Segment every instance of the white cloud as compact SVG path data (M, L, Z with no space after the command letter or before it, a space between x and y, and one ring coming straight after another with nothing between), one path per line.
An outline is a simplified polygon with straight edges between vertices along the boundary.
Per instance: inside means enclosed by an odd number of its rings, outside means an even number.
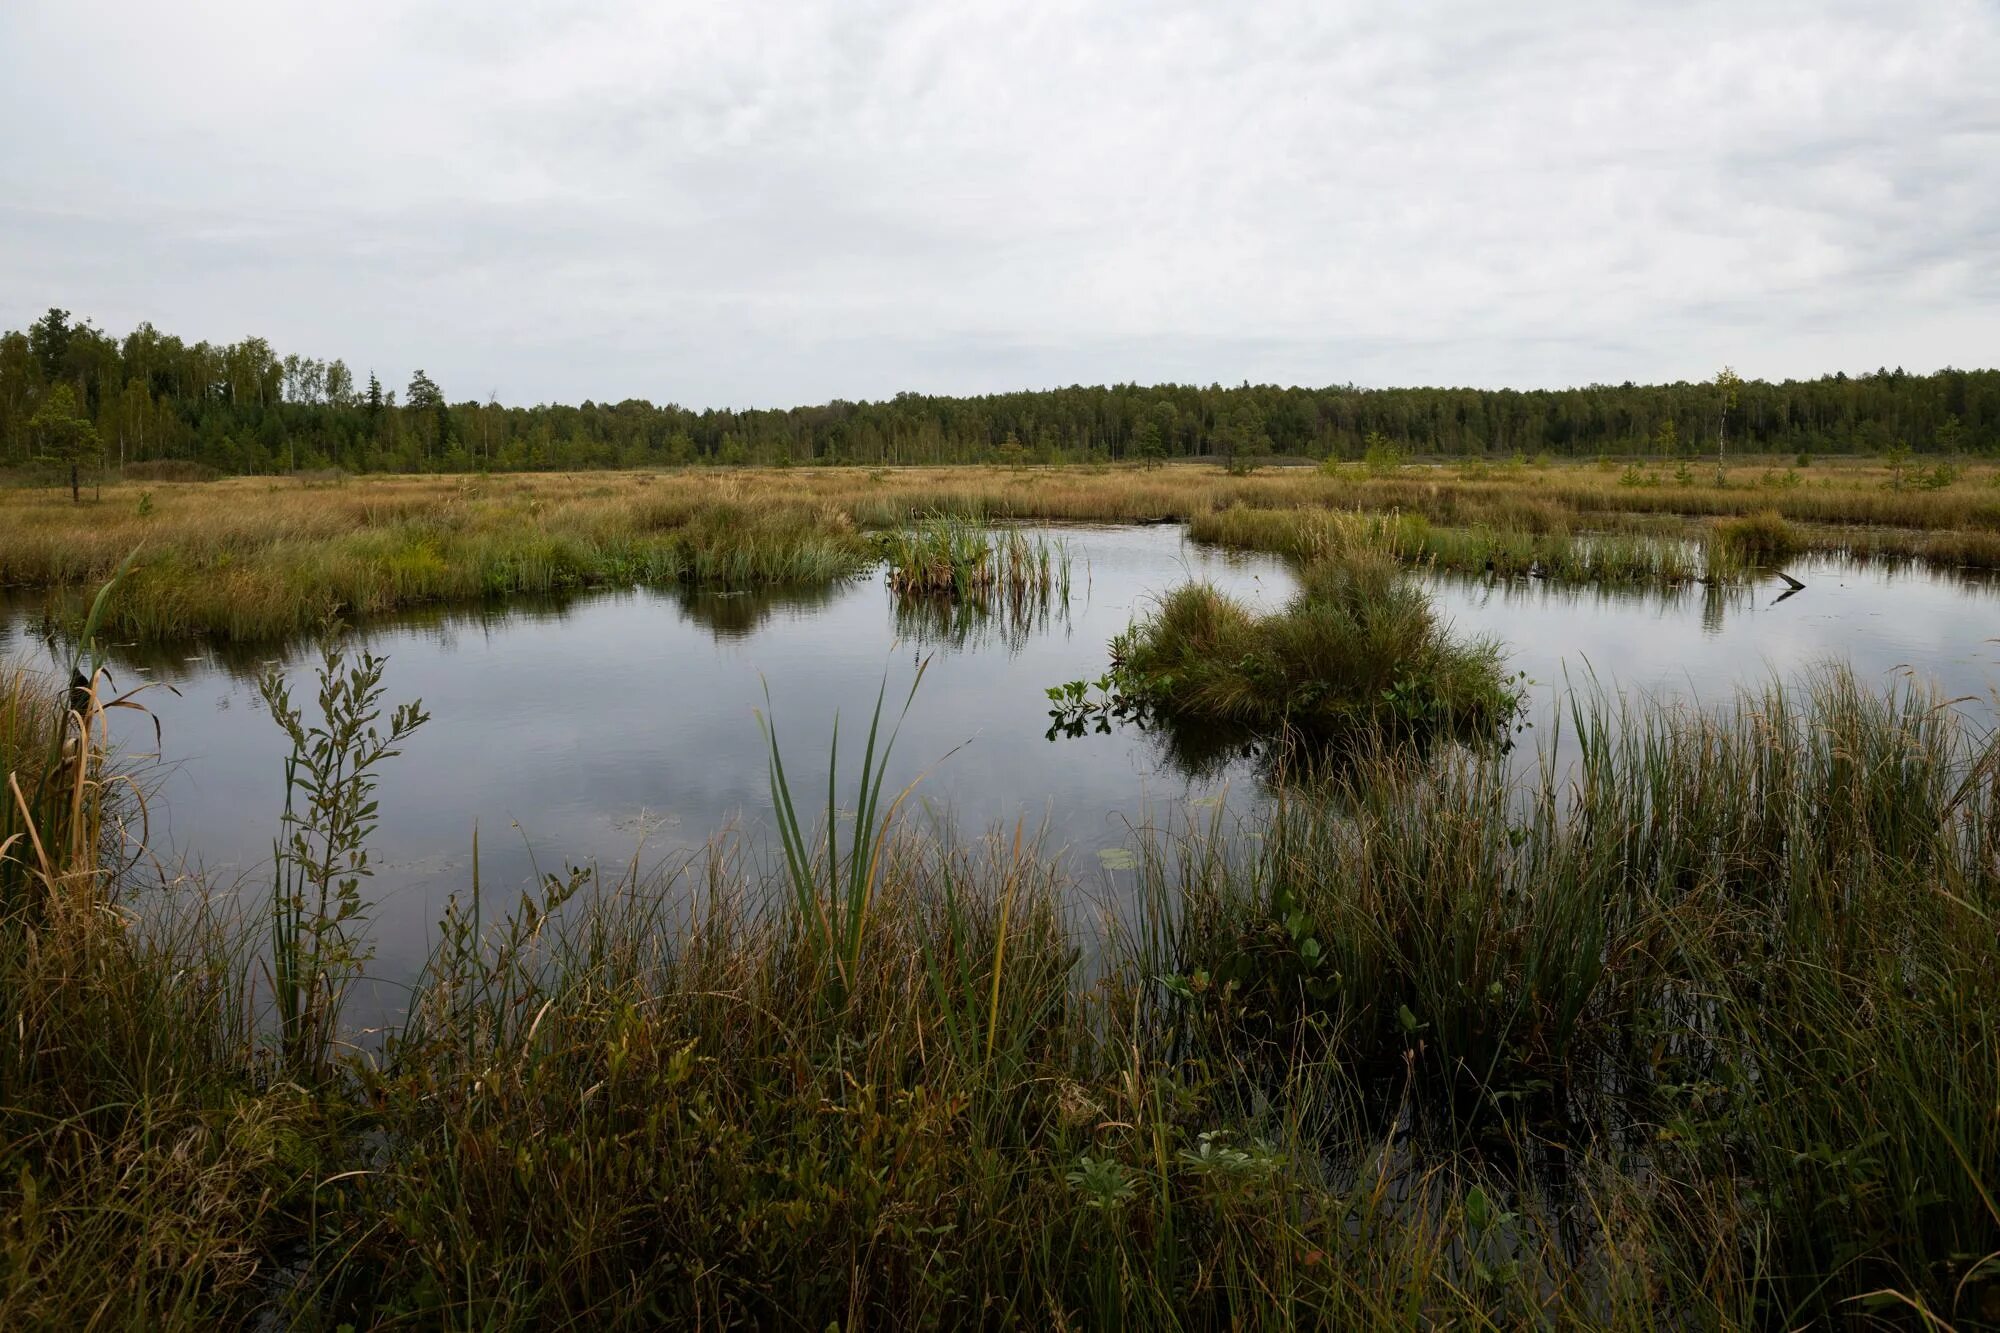
M55 302L119 330L143 317L188 336L268 335L282 349L343 356L396 382L422 364L455 396L760 404L1123 379L1540 385L1703 376L1725 360L1756 376L1982 361L2000 344L2000 96L2000 9L1988 0L1913 0L1903 5L1794 3L1373 5L746 0L728 5L594 4L145 5L125 0L17 0L0 14L0 106L16 129L0 159L0 324L18 326Z

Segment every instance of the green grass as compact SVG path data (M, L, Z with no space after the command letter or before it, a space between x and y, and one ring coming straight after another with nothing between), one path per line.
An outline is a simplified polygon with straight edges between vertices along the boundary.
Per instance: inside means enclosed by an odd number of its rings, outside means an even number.
M988 529L971 520L936 514L909 528L899 528L879 535L878 547L887 565L887 581L892 591L904 597L937 596L960 599L989 599L1000 596L1015 601L1045 601L1054 595L1066 599L1070 590L1071 558L1063 539L1028 535L1012 528Z
M1455 573L1542 577L1562 582L1621 587L1676 587L1704 577L1704 566L1697 544L1682 536L1616 532L1571 533L1558 517L1530 510L1512 515L1518 526L1441 526L1418 514L1302 509L1259 509L1235 505L1191 519L1188 533L1196 540L1234 548L1266 551L1301 562L1362 551L1376 551L1409 566Z
M1458 643L1440 625L1428 598L1386 557L1364 553L1322 558L1300 568L1299 589L1281 611L1259 616L1208 585L1186 585L1164 596L1156 610L1113 643L1113 676L1123 694L1147 712L1167 719L1234 724L1268 735L1287 733L1339 740L1383 733L1469 735L1498 733L1512 717L1518 700L1501 669L1501 651L1493 642Z

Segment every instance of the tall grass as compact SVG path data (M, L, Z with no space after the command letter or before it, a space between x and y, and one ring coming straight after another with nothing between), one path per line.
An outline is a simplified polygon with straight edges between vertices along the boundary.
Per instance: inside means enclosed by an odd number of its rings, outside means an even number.
M963 599L999 596L1018 602L1068 598L1071 580L1071 559L1067 543L1058 537L1030 536L1010 527L991 530L957 517L936 514L911 527L882 534L880 547L887 564L887 581L892 591L904 596L940 595Z
M872 714L862 758L850 843L844 855L840 847L839 727L836 715L829 753L827 805L823 828L825 854L816 852L810 828L801 823L786 774L774 720L760 712L757 716L767 742L770 790L793 896L796 922L804 938L835 968L843 992L854 986L870 913L880 882L883 854L908 787L896 795L877 821L886 773L901 719L900 715L885 739L880 732L887 682L885 678ZM903 705L904 716L921 682L925 666L920 664ZM884 742L878 759L878 738Z
M298 1110L289 1097L251 1079L244 967L229 921L197 893L183 891L173 912L135 911L126 901L141 885L145 809L133 776L114 770L108 714L142 706L131 695L117 695L95 658L98 615L93 612L65 680L12 672L0 687L0 1110L0 1322L10 1327L196 1327L250 1295L260 1280L256 1257L307 1185L287 1144Z
M1254 839L1217 825L1142 846L1136 919L1096 941L1088 984L1056 876L1018 833L966 849L890 836L842 1003L829 1008L823 952L799 947L798 907L766 917L722 857L702 864L692 894L632 886L582 900L509 963L506 1015L427 991L381 1087L392 1149L383 1169L357 1179L354 1218L391 1218L328 1283L348 1317L451 1308L488 1323L872 1319L892 1323L1085 1321L1110 1308L1138 1327L1276 1321L1758 1325L1866 1315L1895 1298L1965 1321L1986 1301L2000 1221L1982 1201L1996 1139L1995 999L1985 956L1994 904L1994 749L1921 693L1874 696L1838 675L1722 713L1579 711L1580 769L1511 786L1500 766L1470 758L1422 773L1385 758L1328 798L1297 797ZM464 1014L487 1013L468 1053Z
M1375 551L1407 565L1456 573L1532 576L1563 582L1615 586L1676 587L1702 576L1702 560L1694 542L1679 536L1607 532L1572 533L1544 515L1528 516L1534 526L1436 526L1421 515L1350 510L1262 509L1234 506L1196 517L1188 526L1191 538L1228 547L1266 551L1304 562L1359 552Z

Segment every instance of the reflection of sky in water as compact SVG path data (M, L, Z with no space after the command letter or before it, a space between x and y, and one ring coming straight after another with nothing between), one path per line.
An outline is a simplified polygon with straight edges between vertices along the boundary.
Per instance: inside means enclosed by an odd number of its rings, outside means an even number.
M1909 670L1953 696L1977 696L1967 712L1990 719L1990 693L2000 682L2000 583L1975 582L1913 568L1898 569L1828 560L1793 564L1789 572L1806 583L1805 589L1779 602L1785 586L1774 576L1752 588L1721 590L1692 587L1663 595L1570 590L1531 580L1496 583L1442 577L1428 581L1441 613L1464 633L1493 635L1506 643L1510 669L1528 672L1539 712L1547 709L1551 687L1590 683L1631 700L1672 696L1723 704L1739 685L1790 677L1821 662L1847 662L1864 685L1885 687Z
M1070 610L1020 623L1000 616L993 631L896 614L879 574L834 590L774 596L622 592L507 612L431 617L370 631L368 645L387 657L386 700L421 698L433 719L383 771L374 895L384 973L416 961L448 893L466 888L473 821L479 821L483 884L507 898L534 873L593 860L615 876L646 837L642 865L671 861L731 823L761 828L769 817L766 753L753 713L770 699L803 819L824 811L826 759L835 710L842 716L842 800L850 799L871 709L887 669L891 710L906 693L919 655L933 659L896 744L889 789L925 774L913 800L971 835L1025 817L1030 835L1046 820L1051 848L1079 848L1078 870L1101 883L1092 850L1125 842L1130 821L1162 818L1233 783L1249 790L1248 768L1193 782L1164 760L1155 739L1132 731L1050 743L1047 686L1104 671L1107 643L1148 599L1194 576L1266 607L1281 600L1291 582L1276 561L1211 551L1184 542L1177 528L1066 529L1074 556ZM269 651L227 661L197 649L151 654L114 669L125 686L140 666L180 691L146 696L163 729L165 759L154 841L261 893L282 793L282 736L265 715L251 675ZM285 653L296 703L311 706L314 651ZM24 633L0 630L0 652L34 646ZM151 725L126 731L129 744L151 750Z
M870 709L887 667L891 700L901 700L920 654L934 659L897 744L891 787L923 774L922 806L969 832L1047 820L1051 846L1091 850L1122 843L1131 822L1167 821L1230 784L1240 807L1253 784L1241 763L1216 778L1187 779L1153 738L1131 731L1049 743L1046 686L1104 670L1106 643L1149 598L1195 576L1264 606L1277 604L1291 583L1276 561L1200 549L1171 528L1068 529L1075 563L1069 614L980 626L896 613L878 575L838 589L773 597L626 593L469 614L429 616L370 632L370 646L388 656L387 699L422 697L433 719L384 773L375 893L384 973L416 962L447 892L466 887L472 824L479 821L485 884L510 895L533 871L593 860L613 871L628 862L645 834L644 865L671 859L733 821L757 828L769 817L764 747L753 717L768 683L797 796L823 810L826 746L835 709L844 718L843 797L850 794ZM1462 631L1495 635L1533 680L1537 720L1519 760L1544 736L1556 686L1590 678L1630 696L1673 693L1723 703L1736 685L1833 659L1849 660L1866 684L1909 666L1990 717L1987 695L2000 681L2000 599L1992 588L1934 574L1827 563L1796 565L1806 591L1775 605L1781 587L1636 595L1439 577L1428 582L1444 615ZM181 693L151 692L170 767L162 776L155 841L262 892L280 792L282 747L249 679L262 653L229 662L190 649L126 663L121 684L142 664ZM285 654L300 702L310 701L311 652ZM38 650L20 628L0 628L0 653ZM129 744L151 749L151 725L126 731ZM1103 883L1093 857L1072 862L1089 882Z

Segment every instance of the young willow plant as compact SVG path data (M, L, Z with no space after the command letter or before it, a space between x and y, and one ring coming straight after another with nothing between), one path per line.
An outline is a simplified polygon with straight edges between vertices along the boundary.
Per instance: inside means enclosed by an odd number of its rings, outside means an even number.
M903 788L877 820L887 767L894 742L929 663L927 658L918 667L900 714L876 757L886 693L886 677L878 693L862 761L850 847L841 852L838 789L839 723L836 713L829 757L824 856L818 856L799 818L785 771L774 722L761 710L756 715L767 742L770 787L799 926L833 958L843 994L851 989L866 933L869 909L879 877L881 856L899 808L915 784Z
M273 669L259 680L261 695L293 747L285 762L286 794L281 837L275 841L271 929L271 980L277 1008L281 1059L294 1074L313 1074L326 1068L344 995L372 953L360 936L370 904L361 897L361 882L373 873L366 844L377 823L378 804L374 797L378 769L428 717L417 700L394 708L385 733L380 729L383 659L364 651L353 664L330 638L317 671L319 724L308 726L281 673Z

